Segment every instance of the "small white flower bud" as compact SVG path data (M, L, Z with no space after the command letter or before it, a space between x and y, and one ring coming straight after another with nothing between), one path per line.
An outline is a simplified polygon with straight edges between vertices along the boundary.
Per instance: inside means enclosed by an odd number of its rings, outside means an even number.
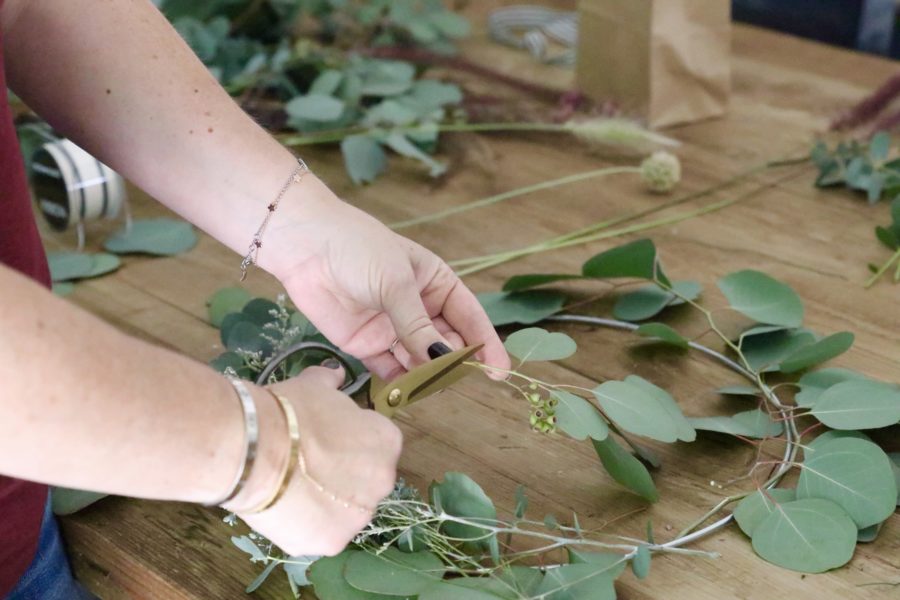
M656 151L641 163L641 177L650 190L662 193L671 191L680 181L681 175L681 167L678 157L666 151Z

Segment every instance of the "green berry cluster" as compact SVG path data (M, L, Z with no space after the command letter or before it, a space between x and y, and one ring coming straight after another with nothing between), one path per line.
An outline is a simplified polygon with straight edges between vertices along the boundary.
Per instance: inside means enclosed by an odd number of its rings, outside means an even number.
M525 394L531 406L530 423L533 431L547 434L556 432L556 422L555 409L559 401L553 396L545 397L541 395L536 384L531 384Z

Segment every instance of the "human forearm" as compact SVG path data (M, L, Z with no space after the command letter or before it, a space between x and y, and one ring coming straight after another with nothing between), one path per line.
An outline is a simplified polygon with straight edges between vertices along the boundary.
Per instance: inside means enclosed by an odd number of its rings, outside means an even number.
M236 251L244 253L271 200L295 165L293 157L236 105L158 11L146 0L115 0L107 3L94 0L9 0L4 4L5 47L9 82L19 95L58 129L158 199ZM294 188L279 210L279 219L307 220L319 203L335 199L312 175ZM270 252L260 255L261 266L270 268Z
M204 502L213 501L225 492L242 461L243 422L240 406L228 382L206 366L125 335L87 313L73 307L10 270L0 266L0 378L4 383L0 406L0 474L65 486L139 497ZM257 402L266 452L265 461L276 464L285 455L283 424L273 402ZM265 467L256 472L263 494L268 483Z

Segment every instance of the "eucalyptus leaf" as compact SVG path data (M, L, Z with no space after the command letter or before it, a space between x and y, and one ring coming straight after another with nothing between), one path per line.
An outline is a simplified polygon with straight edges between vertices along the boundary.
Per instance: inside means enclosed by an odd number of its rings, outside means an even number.
M566 295L559 292L547 290L534 290L523 292L498 292L477 294L478 299L494 326L499 326L516 323L527 325L534 324L561 311L567 299Z
M106 497L108 494L99 492L87 491L61 487L52 487L50 495L52 511L54 515L61 516L73 514L85 508Z
M250 322L246 321L242 321L237 323L230 329L226 343L226 347L233 352L240 350L246 352L259 352L265 355L271 350L271 343L261 337L262 329Z
M244 552L250 555L250 560L254 562L266 562L266 556L253 540L250 537L246 536L232 536L231 540L234 545Z
M319 74L310 86L309 93L313 95L320 95L333 96L337 91L344 77L342 72L334 69L326 69L319 73Z
M639 545L631 564L634 575L639 579L645 579L649 574L651 563L651 553L646 545Z
M862 543L870 543L875 541L879 534L883 524L879 523L862 529L859 529L857 533L857 542Z
M364 552L354 554L348 559L344 569L344 577L351 586L361 591L392 596L414 596L418 594L432 583L442 578L446 569L442 561L432 552L403 552L393 547L389 547L379 554Z
M742 336L741 345L741 350L751 369L755 372L771 372L779 369L782 362L803 348L815 344L816 339L813 333L805 330L777 330L772 332L748 336Z
M278 305L274 302L265 298L254 298L245 304L241 309L241 313L251 322L262 328L267 324L272 322L277 318L273 315L279 311Z
M758 490L743 498L736 507L733 514L736 521L741 530L748 536L752 537L756 527L772 513L778 509L778 505L796 500L796 490L788 488L774 488L763 491Z
M604 440L609 434L608 425L596 407L586 400L568 392L556 390L552 394L558 401L555 412L558 428L574 439L583 440L590 438L597 440Z
M570 564L577 564L586 563L604 567L608 572L611 577L616 578L625 570L627 562L626 558L620 554L605 552L595 552L579 550L568 546L567 551Z
M832 439L818 446L815 452L804 460L797 486L797 498L824 498L840 506L860 529L884 521L893 513L897 505L898 491L890 460L881 448L869 441L851 438Z
M73 252L48 252L47 256L52 282L62 282L85 277L90 273L93 268L93 260L89 254Z
M467 36L472 31L468 21L462 16L454 12L447 10L429 14L429 22L442 34L451 38L461 38Z
M57 296L64 297L69 295L74 292L75 286L70 282L56 282L52 284L52 293Z
M196 245L198 238L192 226L186 222L167 218L156 218L133 221L130 229L124 228L114 234L104 242L104 247L107 251L117 254L141 253L154 255L169 256L184 253Z
M251 294L243 288L234 287L219 289L207 302L208 321L215 327L219 328L226 315L231 313L240 312L244 307L252 298Z
M313 93L293 98L283 106L290 119L298 119L319 122L328 122L335 121L341 117L345 108L344 100L322 93Z
M853 344L855 337L851 332L840 332L826 337L810 345L801 347L781 362L779 370L784 373L793 373L824 362L846 352Z
M410 92L412 97L425 108L436 109L448 105L452 105L459 104L463 99L463 95L461 90L458 85L443 82L431 79L421 79L414 83Z
M812 408L812 414L826 425L834 429L849 430L869 429L886 427L896 424L900 419L900 389L880 382L869 380L851 380L838 383L828 388L820 395Z
M855 371L839 368L827 368L804 374L798 381L799 391L795 396L795 400L798 406L806 408L813 407L823 392L836 384L853 380L867 380L867 377Z
M658 396L641 386L624 381L606 381L592 390L607 416L625 431L668 443L675 442L679 436L679 429L673 421L668 408L661 403Z
M804 312L802 303L796 293L788 286L761 272L753 270L742 270L719 279L718 286L729 302L732 309L760 323L788 327L801 327L803 320Z
M724 386L717 389L717 393L724 395L758 397L761 393L759 389L756 386L735 384L735 385Z
M877 239L888 248L895 251L900 247L900 240L894 230L880 226L876 226L875 230Z
M497 515L493 503L480 486L465 474L454 472L447 472L443 481L433 483L430 489L433 504L435 495L439 497L440 510L457 517L471 519L485 524L492 525L496 522ZM456 523L445 523L444 528L450 536L465 540L483 540L487 538L488 531L478 526Z
M311 564L308 570L308 578L313 585L317 597L330 600L395 600L396 596L383 595L360 591L349 584L344 577L344 570L351 557L362 553L362 551L354 550L347 550L333 557L322 557Z
M535 592L535 596L548 600L616 600L616 595L613 583L614 579L606 567L587 563L563 565L555 568L547 569L542 582Z
M525 274L513 276L505 282L502 289L506 292L515 292L525 290L544 285L561 281L585 279L582 275L568 274Z
M655 278L667 285L671 285L659 266L656 248L652 241L648 239L641 239L603 252L591 258L582 265L582 275L591 278L607 278L628 277L641 278L651 280Z
M474 577L470 578L462 578L449 581L437 581L424 588L418 596L418 600L515 600L515 596L503 596L492 593L493 586L489 586L490 578Z
M92 263L92 268L85 278L91 278L103 275L116 271L121 265L121 260L117 255L106 253L96 253L91 255Z
M849 430L829 430L820 434L811 441L805 444L804 453L805 457L809 457L816 452L818 448L827 442L835 439L850 438L866 440L872 442L871 438L862 432Z
M416 159L424 164L429 168L429 172L432 177L437 177L445 173L447 169L446 165L436 160L423 151L400 132L392 132L385 138L384 143L397 153L407 157Z
M806 498L782 504L753 529L752 544L756 553L766 560L784 568L809 573L820 573L846 564L852 558L856 543L857 528L844 510L833 502L820 498Z
M895 482L899 490L900 488L900 452L893 452L888 455L890 460L892 464L892 468L895 478ZM898 496L898 500L897 504L900 506L900 496Z
M755 439L762 439L780 435L783 431L783 424L772 420L767 413L759 409L755 409L735 414L730 417L725 416L713 417L689 418L688 420L695 429Z
M682 412L679 406L675 400L667 391L639 376L635 375L630 375L625 378L624 382L630 385L640 388L647 393L653 396L660 405L664 408L676 430L678 440L688 442L693 442L696 438L696 431Z
M353 182L357 184L368 183L373 181L384 172L387 166L387 156L379 143L369 135L352 135L342 139L341 148L346 168Z
M411 88L415 70L414 66L407 62L384 60L369 60L363 76L361 93L366 96L394 96L405 92Z
M681 305L688 301L693 301L700 295L702 288L699 283L691 281L677 281L672 284L672 291L668 291L654 284L642 287L632 292L620 296L613 308L613 313L616 318L628 321L640 321L654 317L667 307Z
M635 332L639 336L651 338L658 340L664 343L684 349L689 349L689 341L676 331L666 324L660 323L648 323L640 326Z
M503 345L509 354L517 358L522 362L549 361L565 359L573 355L577 349L575 341L567 335L559 332L549 332L541 328L534 327L520 330L508 336Z
M656 502L659 497L658 492L646 467L636 458L621 447L612 437L608 436L604 441L592 440L593 445L604 467L613 479L622 485L651 502Z
M869 145L869 151L871 160L878 162L886 160L890 150L890 135L884 131L878 131L871 139Z

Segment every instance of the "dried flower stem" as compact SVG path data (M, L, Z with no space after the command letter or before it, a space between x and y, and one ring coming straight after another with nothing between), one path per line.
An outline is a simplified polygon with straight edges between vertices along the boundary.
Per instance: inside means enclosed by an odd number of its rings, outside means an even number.
M832 122L831 129L836 130L846 129L858 126L874 118L893 100L900 94L900 75L893 75L875 91Z
M440 220L449 216L498 203L502 201L520 196L598 177L616 174L629 173L640 173L640 167L609 167L579 173L518 188L419 217L390 224L390 228L398 230L413 226Z

